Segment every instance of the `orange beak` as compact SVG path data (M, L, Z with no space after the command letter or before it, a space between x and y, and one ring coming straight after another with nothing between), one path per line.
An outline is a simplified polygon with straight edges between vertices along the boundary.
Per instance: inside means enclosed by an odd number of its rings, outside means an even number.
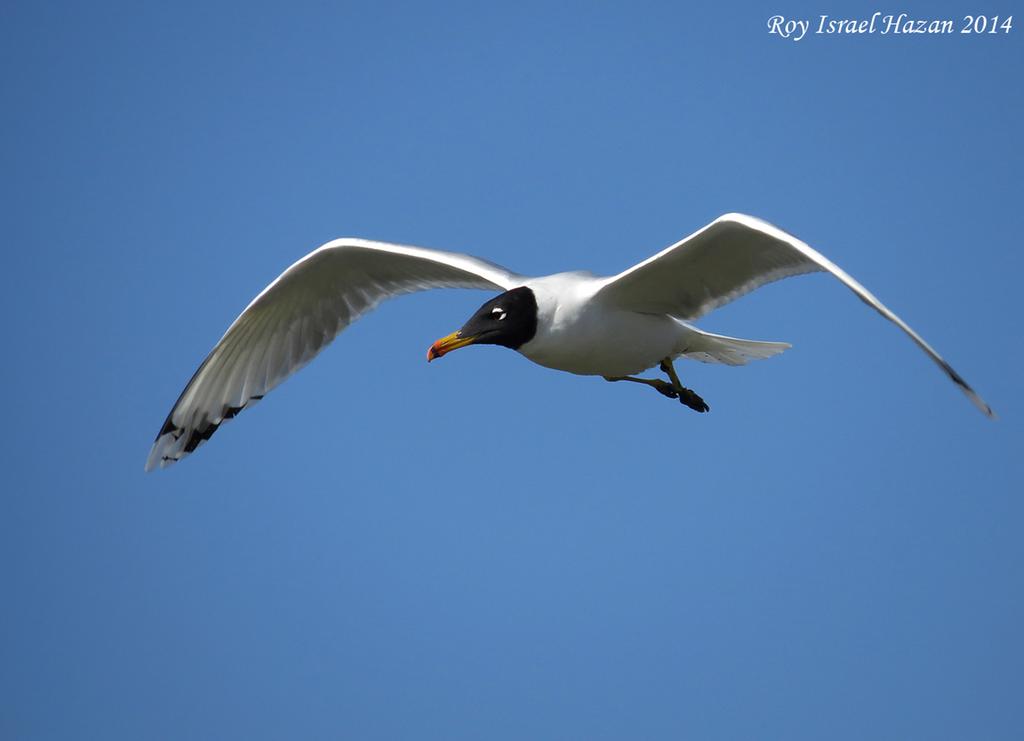
M460 330L442 338L433 343L429 349L427 355L427 361L429 362L446 354L452 351L471 344L477 339L473 336L463 336Z

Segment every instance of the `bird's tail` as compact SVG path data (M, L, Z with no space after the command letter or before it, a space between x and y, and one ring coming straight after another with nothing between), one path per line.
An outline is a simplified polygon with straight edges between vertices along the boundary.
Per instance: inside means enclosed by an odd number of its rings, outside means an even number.
M680 321L689 331L680 346L679 354L691 359L707 363L721 363L734 366L743 365L752 360L763 359L776 355L791 347L789 343L747 340L705 332L685 322Z

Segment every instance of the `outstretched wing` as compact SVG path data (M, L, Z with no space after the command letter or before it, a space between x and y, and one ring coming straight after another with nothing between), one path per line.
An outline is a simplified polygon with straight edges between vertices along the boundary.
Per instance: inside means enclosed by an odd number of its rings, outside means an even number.
M667 314L686 320L693 320L767 283L791 276L818 271L830 272L865 303L901 329L949 376L984 414L994 418L994 412L962 378L927 342L850 275L801 240L762 220L742 214L726 214L695 233L648 259L607 280L596 296L618 307L638 312Z
M233 322L187 384L159 432L146 463L146 471L169 465L192 452L215 432L220 424L260 399L275 386L309 362L344 329L383 300L409 292L446 287L506 290L521 284L524 278L488 262L463 254L356 239L340 239L325 244L293 264L259 294Z

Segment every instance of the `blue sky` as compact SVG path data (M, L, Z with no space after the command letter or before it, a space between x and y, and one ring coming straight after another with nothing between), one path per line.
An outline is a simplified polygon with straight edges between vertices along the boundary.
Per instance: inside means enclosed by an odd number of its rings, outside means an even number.
M461 4L148 4L8 3L0 13L3 232L5 236L6 410L0 518L0 736L15 739L253 738L452 739L1019 738L1024 615L1020 365L1022 26L1000 36L777 38L766 33L770 14L814 18L832 5L722 5L697 11L678 3ZM753 213L796 233L860 279L940 350L1002 416L995 424L982 417L906 338L824 275L772 285L702 320L706 330L794 343L785 355L740 369L682 363L679 372L713 407L701 417L642 388L553 373L501 348L472 348L426 366L428 343L459 326L488 294L455 291L414 296L386 304L184 463L150 476L141 472L151 441L182 386L237 312L285 266L327 239L351 235L474 252L529 275L579 268L614 274L729 210ZM908 4L841 9L850 17L900 9L928 19L1013 11L1011 6Z

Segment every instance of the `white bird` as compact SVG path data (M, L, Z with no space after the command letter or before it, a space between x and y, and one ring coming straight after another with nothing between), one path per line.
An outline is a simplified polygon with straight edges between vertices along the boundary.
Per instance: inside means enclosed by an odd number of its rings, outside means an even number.
M745 214L727 214L663 251L613 277L598 277L586 272L571 272L530 279L469 255L351 238L332 240L291 265L245 308L195 372L162 425L146 462L146 471L176 462L205 442L218 428L310 361L345 328L385 299L416 291L447 287L500 290L504 292L484 304L460 330L435 342L428 351L428 361L469 344L496 344L512 348L539 365L568 372L646 384L700 412L708 411L707 403L680 382L671 361L678 357L734 365L772 356L790 347L787 343L746 340L703 332L689 322L771 281L814 271L829 272L871 307L905 332L989 418L995 416L991 408L929 344L850 275L805 243L771 224ZM637 378L633 375L658 364L669 380Z

